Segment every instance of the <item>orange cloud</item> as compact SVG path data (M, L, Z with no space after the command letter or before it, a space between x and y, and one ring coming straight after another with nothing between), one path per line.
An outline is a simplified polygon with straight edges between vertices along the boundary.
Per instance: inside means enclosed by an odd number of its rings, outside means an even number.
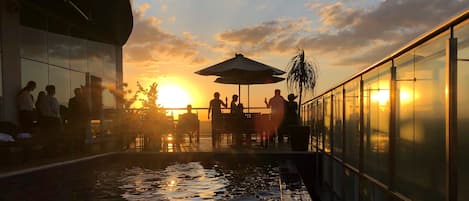
M222 51L229 55L240 51L249 55L278 54L293 53L296 49L297 41L299 34L309 32L309 29L311 22L305 18L300 18L298 19L279 19L267 22L257 25L234 30L230 30L220 33L215 36L218 43L213 48L218 51Z
M159 26L162 20L152 16L145 16L145 12L150 8L150 4L144 4L134 11L134 26L133 31L127 43L124 47L125 62L130 63L140 63L157 62L168 58L185 60L191 63L204 61L206 59L199 54L198 46L199 47L198 42L193 40L193 38L182 37L163 31Z

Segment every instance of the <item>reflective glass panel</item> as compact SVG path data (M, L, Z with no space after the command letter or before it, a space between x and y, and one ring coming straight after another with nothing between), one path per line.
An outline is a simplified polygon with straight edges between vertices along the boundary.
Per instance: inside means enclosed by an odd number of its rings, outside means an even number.
M104 62L103 70L104 72L103 78L106 79L111 80L115 80L116 78L116 64L115 47L111 45L105 44L101 44L103 45L103 49L107 52L103 58Z
M71 97L74 96L74 89L77 88L85 87L86 85L86 74L84 73L72 71L70 71L70 95Z
M359 130L360 122L360 78L357 78L345 84L345 149L345 161L353 166L358 169L359 154L360 138L360 134Z
M324 136L324 127L323 102L322 97L318 99L317 106L317 125L316 125L318 136L318 148L321 150L323 150L324 140L323 142Z
M445 45L449 35L445 33L434 39L425 43L411 51L403 57L396 59L397 74L398 78L397 83L396 101L397 105L396 111L397 117L396 168L396 188L405 195L416 200L443 200L445 196L444 190L445 178L445 91Z
M71 69L82 72L86 72L88 71L87 66L87 56L86 51L87 45L87 41L83 39L77 38L72 37L71 39L70 37L70 61Z
M333 93L333 103L332 107L333 115L332 114L333 119L332 121L333 123L332 128L333 148L333 152L334 156L336 156L340 158L342 158L343 154L343 98L342 87L338 87L340 88L334 90Z
M103 92L102 90L103 105L104 109L111 109L116 108L116 104L115 97L111 92L111 91L115 91L116 87L116 85L114 81L107 80L103 80Z
M458 60L457 64L458 68L458 81L457 85L458 91L458 141L458 148L457 146L458 154L458 200L461 201L469 200L469 191L465 190L469 188L469 138L469 133L467 132L469 129L469 61L469 20L466 20L465 22L455 28L454 38L457 38L458 43L457 44Z
M331 151L331 145L332 141L331 132L331 118L332 120L331 111L332 106L331 101L331 95L332 94L328 93L324 96L323 102L324 100L324 144L325 146L324 151L328 153L332 152Z
M69 68L70 66L69 58L70 50L69 39L70 37L64 35L52 33L48 33L48 42L47 46L48 48L48 52L49 64L55 65L58 66L65 68Z
M344 181L344 186L343 186L345 194L344 196L346 201L358 201L359 199L359 179L357 175L353 172L345 168L344 171L344 177L343 175Z
M66 106L71 96L69 95L71 94L70 87L70 74L69 70L63 68L51 66L49 66L49 83L50 85L54 85L56 89L56 93L55 97L56 97L60 104Z
M46 63L48 62L47 51L47 36L46 32L40 30L22 26L21 29L21 57L30 59L43 62Z
M318 145L317 140L318 140L317 123L317 104L316 100L314 100L310 103L311 105L311 122L312 136L313 146L315 149Z
M344 181L343 180L343 176L344 172L342 164L338 163L337 161L333 160L332 167L333 171L332 169L333 175L332 174L333 180L333 188L334 194L333 192L334 199L332 200L343 200L343 185Z
M36 100L37 96L37 94L41 91L45 91L45 87L47 86L48 82L48 65L43 63L30 60L26 59L21 59L21 75L22 87L25 87L28 81L35 81L36 83L36 88L33 92L34 100Z
M377 179L383 183L387 183L388 169L389 139L390 100L390 72L392 64L391 63L387 63L370 71L363 75L363 93L364 128L364 172Z
M88 67L88 71L94 76L101 78L103 77L104 66L105 64L105 59L109 57L109 54L101 43L96 42L92 41L88 41L87 48L88 59L87 63Z

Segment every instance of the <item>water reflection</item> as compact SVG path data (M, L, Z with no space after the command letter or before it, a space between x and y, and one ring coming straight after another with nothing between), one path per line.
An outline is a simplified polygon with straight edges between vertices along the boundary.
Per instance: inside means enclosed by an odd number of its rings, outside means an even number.
M163 169L154 170L140 167L135 167L127 168L118 173L111 174L104 172L98 175L98 181L95 187L97 192L108 192L112 191L114 196L116 191L121 193L120 197L126 200L132 201L149 200L280 200L279 169L269 165L261 166L252 166L246 165L234 168L217 163L204 166L201 162L191 162L187 163L177 163L170 165ZM106 189L110 186L118 186L117 189ZM107 200L104 195L103 200ZM117 175L118 178L112 177Z

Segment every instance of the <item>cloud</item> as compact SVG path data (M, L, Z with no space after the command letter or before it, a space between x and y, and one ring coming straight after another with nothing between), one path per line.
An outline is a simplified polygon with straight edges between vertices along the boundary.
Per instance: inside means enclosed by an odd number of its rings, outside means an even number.
M333 64L342 65L346 64L351 66L364 65L369 65L388 55L413 39L469 7L469 1L449 0L384 0L372 7L364 8L353 8L342 2L324 3L317 3L320 1L311 1L305 4L306 8L311 9L318 18L318 27L312 27L313 23L306 18L292 19L280 19L237 29L225 31L216 35L217 44L214 48L230 54L240 50L247 53L258 55L266 53L281 54L291 53L298 48L303 48L311 55L316 55L317 60L334 58Z
M168 8L168 6L164 4L164 5L161 6L161 10L162 12L166 12Z
M187 61L189 64L194 63L199 63L205 61L205 58L200 55L198 50L199 44L190 33L184 33L184 36L179 36L166 32L160 28L161 19L153 16L145 16L145 12L150 8L150 4L145 4L134 10L134 24L133 31L127 43L124 47L125 61L127 63L154 64L164 60L170 59ZM192 37L187 37L189 35Z
M375 9L356 9L346 8L343 4L339 3L314 7L320 17L322 23L329 31L325 33L313 36L306 37L300 40L300 44L304 44L309 50L321 53L329 53L339 55L349 55L341 59L336 63L363 64L370 64L385 56L416 37L448 19L448 18L469 7L469 1L464 2L453 0L395 0L382 1ZM366 51L365 55L360 52Z
M281 54L289 51L295 48L298 37L295 37L301 32L307 32L311 22L305 18L301 18L297 19L279 19L262 23L258 25L251 26L238 29L228 30L216 35L216 39L219 43L214 47L218 50L222 50L229 54L239 51L253 55L262 54L262 52L273 52Z

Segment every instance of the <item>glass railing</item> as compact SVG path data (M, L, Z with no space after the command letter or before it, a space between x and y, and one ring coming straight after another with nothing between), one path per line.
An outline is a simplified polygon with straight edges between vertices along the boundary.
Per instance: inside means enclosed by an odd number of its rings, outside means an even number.
M469 108L467 104L469 96L469 30L469 10L418 38L398 51L303 104L302 123L311 127L313 150L321 156L318 160L320 167L315 174L319 180L320 197L335 200L469 200L469 174L467 170L469 166L469 136L465 127L469 126Z

